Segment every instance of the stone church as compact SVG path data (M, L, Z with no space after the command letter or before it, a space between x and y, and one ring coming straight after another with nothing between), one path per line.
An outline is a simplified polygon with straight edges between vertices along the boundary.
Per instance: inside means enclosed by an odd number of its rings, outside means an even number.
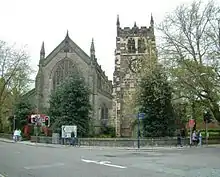
M137 82L140 77L138 77L137 72L146 68L141 68L144 59L145 64L147 61L149 68L155 62L157 61L157 53L155 40L154 29L154 22L153 17L151 14L150 27L138 27L135 21L133 28L127 27L122 28L119 19L119 15L117 18L117 24L116 22L117 30L116 44L115 55L115 70L113 74L113 104L112 119L114 119L116 130L117 136L128 137L137 136L137 132L134 129L134 123L137 118L137 114L138 110L135 110L134 99L131 95L135 93L137 86Z
M101 126L105 126L109 124L110 110L112 110L112 83L105 74L101 67L98 63L95 54L95 49L93 40L92 39L90 50L90 55L87 55L69 36L68 31L64 39L50 54L46 56L44 45L43 42L40 52L39 69L36 78L35 84L35 88L26 95L36 107L37 112L45 112L46 109L49 108L49 97L52 91L56 89L63 81L66 78L71 74L71 71L76 70L80 72L85 79L88 85L91 90L91 94L90 99L93 110L92 115L94 121L93 123L96 128L96 132L98 132Z
M140 63L143 59L150 63L153 58L158 58L151 56L156 56L156 48L154 30L154 21L151 14L150 27L138 27L135 21L133 28L127 27L122 28L118 16L116 25L117 27L117 31L115 55L115 70L113 74L113 83L108 78L96 60L94 42L92 39L90 50L90 55L87 55L69 36L67 31L66 38L47 56L45 55L44 42L40 51L39 69L36 77L35 88L25 95L36 105L38 112L44 112L49 106L49 97L52 91L70 74L72 70L77 70L81 72L90 88L91 88L91 99L90 99L93 110L92 114L93 120L93 124L96 130L96 133L99 133L100 127L110 125L116 128L116 135L119 137L130 137L135 134L136 135L133 124L136 118L137 111L134 105L127 106L133 101L132 98L128 99L136 89L138 79L137 74L137 70L141 68Z

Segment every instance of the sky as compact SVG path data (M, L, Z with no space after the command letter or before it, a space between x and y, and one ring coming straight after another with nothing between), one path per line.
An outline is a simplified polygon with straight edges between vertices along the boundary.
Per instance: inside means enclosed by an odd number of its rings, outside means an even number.
M116 45L116 19L118 14L120 18L120 23L122 27L133 27L135 20L138 26L150 26L150 15L153 14L155 24L159 24L163 19L166 13L173 11L177 5L191 2L191 0L109 0L29 0L0 0L0 17L1 21L0 34L0 40L4 40L10 44L16 43L18 47L22 46L26 46L26 50L30 56L30 65L36 72L38 69L38 65L40 54L40 48L44 40L46 56L64 39L68 29L70 38L89 55L89 52L92 38L94 38L95 47L97 60L111 81L112 80L114 68L114 52ZM32 76L34 79L35 75Z

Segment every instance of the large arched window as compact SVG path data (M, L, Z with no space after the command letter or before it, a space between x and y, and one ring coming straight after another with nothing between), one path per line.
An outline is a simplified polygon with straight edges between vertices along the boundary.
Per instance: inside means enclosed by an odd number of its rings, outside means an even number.
M108 109L104 103L101 107L101 119L107 120L108 118Z
M57 86L59 86L64 80L70 76L73 70L74 69L75 69L72 61L68 59L65 59L61 61L54 72L53 79L53 89L55 90Z

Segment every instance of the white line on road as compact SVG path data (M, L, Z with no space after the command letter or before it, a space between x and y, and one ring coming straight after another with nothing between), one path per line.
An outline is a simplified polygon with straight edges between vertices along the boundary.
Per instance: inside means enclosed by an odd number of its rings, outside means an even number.
M6 177L4 175L0 174L0 177Z
M84 159L81 159L82 161L88 163L92 163L100 165L104 165L105 166L119 168L124 169L128 167L117 165L111 164L111 162L109 161L98 161L100 162L96 161Z
M49 168L54 167L64 166L64 163L56 163L52 164L44 165L30 166L24 167L26 170L35 169Z
M119 168L124 169L128 167L118 165L110 164L103 164L103 165L111 167Z

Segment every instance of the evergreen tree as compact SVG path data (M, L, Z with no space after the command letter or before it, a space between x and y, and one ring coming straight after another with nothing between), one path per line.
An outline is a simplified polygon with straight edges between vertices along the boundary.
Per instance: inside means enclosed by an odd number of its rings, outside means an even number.
M145 113L145 117L143 120L143 126L144 136L151 137L153 137L172 136L175 130L175 126L174 113L171 101L172 90L167 80L167 79L166 75L162 72L162 68L158 66L157 65L150 73L141 80L140 87L139 101L140 111L141 112Z
M84 78L78 73L75 73L70 77L55 90L52 94L50 98L50 102L49 115L51 119L51 122L53 130L59 132L62 125L75 125L77 126L78 134L81 136L88 136L90 124L90 112L91 108L90 101L90 93L89 89L86 85Z
M29 100L22 98L21 98L17 104L15 106L15 110L14 114L16 119L15 123L15 125L16 123L15 128L21 129L26 125L28 120L27 121L28 115L30 115L32 112L32 108L33 108L29 101ZM13 119L14 119L13 115L11 119L10 117L10 120L11 124L14 124Z

